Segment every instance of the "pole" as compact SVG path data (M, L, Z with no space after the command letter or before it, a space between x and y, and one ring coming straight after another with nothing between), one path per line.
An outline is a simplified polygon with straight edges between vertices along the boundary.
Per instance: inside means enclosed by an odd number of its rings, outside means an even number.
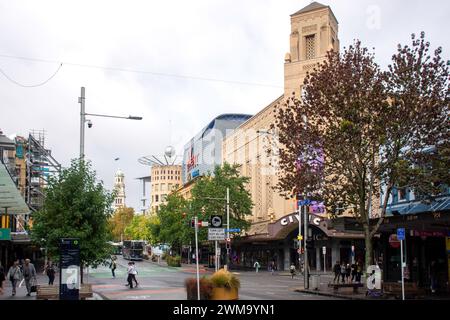
M326 254L324 251L323 255L324 261L324 273L326 273Z
M215 244L215 270L217 273L218 269L218 243L216 239Z
M308 252L307 248L306 243L308 236L308 222L309 224L307 213L307 205L303 206L304 214L304 263L304 270L305 268L304 275L305 275L304 280L304 287L305 289L309 289L309 279L308 260Z
M405 300L405 296L404 281L404 272L403 255L403 240L400 241L401 245L401 273L402 291L402 300Z
M200 300L200 289L199 270L198 251L198 218L196 215L194 219L195 223L195 240L196 254L195 252L196 258L196 266L197 284L197 290L198 300Z
M227 186L226 192L227 210L227 239L231 238L230 237L230 235L229 228L230 230L229 209L230 197L229 193L229 189ZM227 247L226 258L227 271L229 269L230 257L230 249L231 248ZM231 242L230 245L231 247Z
M79 98L79 102L81 106L80 113L80 160L85 158L84 157L84 150L85 130L85 88L81 86L81 95Z

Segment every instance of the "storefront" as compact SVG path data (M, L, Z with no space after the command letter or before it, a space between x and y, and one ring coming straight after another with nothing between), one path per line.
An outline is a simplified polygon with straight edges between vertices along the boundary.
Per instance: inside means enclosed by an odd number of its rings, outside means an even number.
M405 281L417 283L418 287L429 288L430 286L431 265L434 261L438 290L442 292L449 290L449 262L448 237L450 237L450 213L446 212L425 212L411 215L392 216L385 219L380 229L382 233L381 242L381 248L382 254L385 258L382 263L384 281L391 282L401 281L400 252L400 244L396 237L396 232L397 228L405 228L406 238L404 244L404 252L406 265L405 272Z
M236 257L231 266L236 269L252 269L255 262L258 261L262 268L268 268L272 261L278 270L288 270L292 262L298 267L303 256L297 247L298 227L299 219L297 213L292 214L285 216L274 222L269 224L267 234L255 236L249 236L236 241L232 244L232 256ZM351 263L359 260L364 262L364 237L357 227L349 228L351 218L339 218L335 220L326 219L322 216L309 213L308 240L308 260L311 271L330 271L336 261ZM322 253L325 246L325 255ZM302 237L304 231L302 226Z

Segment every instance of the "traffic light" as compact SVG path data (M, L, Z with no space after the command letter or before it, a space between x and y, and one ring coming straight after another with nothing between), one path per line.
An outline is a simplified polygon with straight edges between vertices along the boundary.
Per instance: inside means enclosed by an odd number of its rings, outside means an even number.
M190 222L190 224L191 228L195 228L195 220L193 217Z
M226 240L226 249L230 249L231 247L231 240L232 239L228 238Z

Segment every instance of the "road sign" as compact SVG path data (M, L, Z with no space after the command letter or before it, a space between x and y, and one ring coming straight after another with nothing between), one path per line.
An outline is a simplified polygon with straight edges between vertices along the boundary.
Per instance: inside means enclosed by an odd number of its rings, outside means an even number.
M225 232L241 232L241 229L237 228L233 229L225 229Z
M305 199L307 200L300 200L296 203L298 203L298 206L310 205L311 204L311 200Z
M206 221L201 221L200 226L203 227L208 227L209 223Z
M225 239L225 229L221 228L209 228L208 231L208 240L211 241L221 241Z
M218 215L215 215L211 216L211 226L214 228L221 228L222 226L222 216Z
M397 231L397 239L400 240L405 240L405 229L403 228L398 228Z

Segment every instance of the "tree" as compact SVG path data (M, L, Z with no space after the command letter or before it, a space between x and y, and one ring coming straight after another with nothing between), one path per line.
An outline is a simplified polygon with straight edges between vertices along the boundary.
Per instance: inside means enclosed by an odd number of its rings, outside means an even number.
M115 211L113 215L108 221L109 226L112 237L115 241L121 241L125 232L125 228L132 222L134 215L134 209L126 207L120 207Z
M79 238L80 248L81 274L83 276L83 264L97 266L108 258L111 252L111 248L108 244L108 219L111 214L111 205L113 201L113 196L103 188L103 183L97 181L95 171L93 171L89 162L72 160L70 167L63 169L58 176L49 178L49 182L45 192L45 202L43 208L33 215L33 227L31 231L31 239L41 246L45 246L49 255L56 259L59 257L59 243L61 238Z
M430 181L436 180L441 168L448 168L449 98L449 83L448 68L440 56L441 50L437 49L433 57L428 56L428 46L422 33L421 40L413 40L412 48L399 46L397 54L393 56L393 63L386 72L381 71L372 54L357 41L341 54L331 51L324 62L308 74L304 82L301 100L292 97L276 109L276 123L271 127L278 127L280 148L280 169L278 189L288 196L301 195L324 201L328 211L335 215L343 213L338 208L349 208L363 227L365 238L366 264L372 264L372 240L385 216L389 197L394 187L399 185L427 189ZM384 197L376 222L371 222L371 213L382 193ZM436 163L432 170L423 170L420 165L429 164L432 157ZM439 152L423 153L430 146ZM447 149L447 158L442 156Z
M132 219L129 225L124 230L127 239L152 241L152 236L150 226L151 221L149 216L143 215L135 215Z
M191 192L192 198L188 200L184 199L178 193L173 193L168 196L166 204L161 206L157 215L160 221L159 232L159 237L160 241L171 244L175 251L181 250L182 244L192 243L194 236L194 229L189 226L189 223L196 215L200 221L208 221L211 215L219 214L223 216L226 224L226 188L230 188L230 228L239 228L242 230L247 230L251 224L246 220L246 216L250 215L253 204L249 192L245 189L245 185L250 179L239 175L238 165L231 165L226 163L222 166L216 166L214 170L214 175L210 174L201 177L197 179ZM207 228L199 228L199 241L207 240Z

